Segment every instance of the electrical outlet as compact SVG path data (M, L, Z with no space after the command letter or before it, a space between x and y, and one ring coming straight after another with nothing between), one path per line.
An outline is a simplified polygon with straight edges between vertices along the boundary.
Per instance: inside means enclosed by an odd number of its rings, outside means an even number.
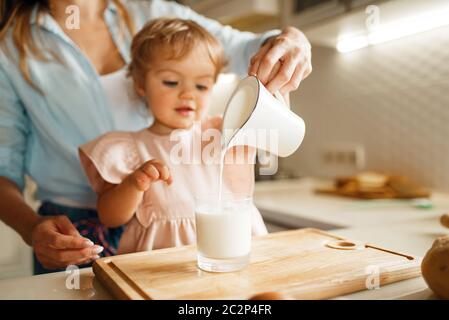
M321 153L321 160L324 165L329 169L333 168L337 171L348 170L362 170L365 166L365 154L364 145L357 143L334 143L323 146Z

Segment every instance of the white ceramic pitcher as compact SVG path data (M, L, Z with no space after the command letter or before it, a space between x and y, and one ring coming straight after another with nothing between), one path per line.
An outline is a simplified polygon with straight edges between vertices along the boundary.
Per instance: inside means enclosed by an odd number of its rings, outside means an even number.
M305 133L305 124L302 118L291 111L280 94L278 93L274 96L266 89L256 76L248 76L240 82L228 101L223 118L222 133L222 146L227 149L232 146L243 145L249 145L269 152L278 156L285 157L291 155L299 147L303 140Z

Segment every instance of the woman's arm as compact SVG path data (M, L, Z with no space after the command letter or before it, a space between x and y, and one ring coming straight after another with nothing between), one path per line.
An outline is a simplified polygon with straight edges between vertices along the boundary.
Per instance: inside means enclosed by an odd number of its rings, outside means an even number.
M100 246L96 246L89 240L82 237L66 216L41 218L25 203L21 191L24 187L24 162L30 123L25 111L2 65L0 65L0 219L19 233L25 242L32 247L38 259L45 268L55 268L64 267L70 264L82 264L96 257L98 253L102 250Z
M114 185L106 182L98 194L97 208L100 220L106 227L117 227L126 224L133 216L142 200L144 192L148 190L151 184L159 180L164 181L170 185L172 181L168 168L160 162L156 160L150 160L145 163L135 171L123 180L119 185Z

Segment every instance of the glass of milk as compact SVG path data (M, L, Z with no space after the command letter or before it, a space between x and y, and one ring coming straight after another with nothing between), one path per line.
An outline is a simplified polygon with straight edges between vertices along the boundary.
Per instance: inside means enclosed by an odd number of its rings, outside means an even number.
M203 270L211 272L229 272L239 270L245 267L249 263L251 247L252 225L252 211L254 208L251 197L246 195L229 194L225 193L220 197L216 194L197 197L195 207L196 232L197 242L197 257L198 267Z

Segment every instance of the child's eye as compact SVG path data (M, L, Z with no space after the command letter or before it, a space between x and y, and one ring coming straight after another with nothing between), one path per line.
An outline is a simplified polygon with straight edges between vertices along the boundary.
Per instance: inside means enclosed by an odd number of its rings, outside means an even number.
M198 85L200 84L196 85L196 88L201 91L205 91L208 90L208 87L204 85Z
M163 84L170 87L176 87L178 84L178 82L176 81L163 81Z

